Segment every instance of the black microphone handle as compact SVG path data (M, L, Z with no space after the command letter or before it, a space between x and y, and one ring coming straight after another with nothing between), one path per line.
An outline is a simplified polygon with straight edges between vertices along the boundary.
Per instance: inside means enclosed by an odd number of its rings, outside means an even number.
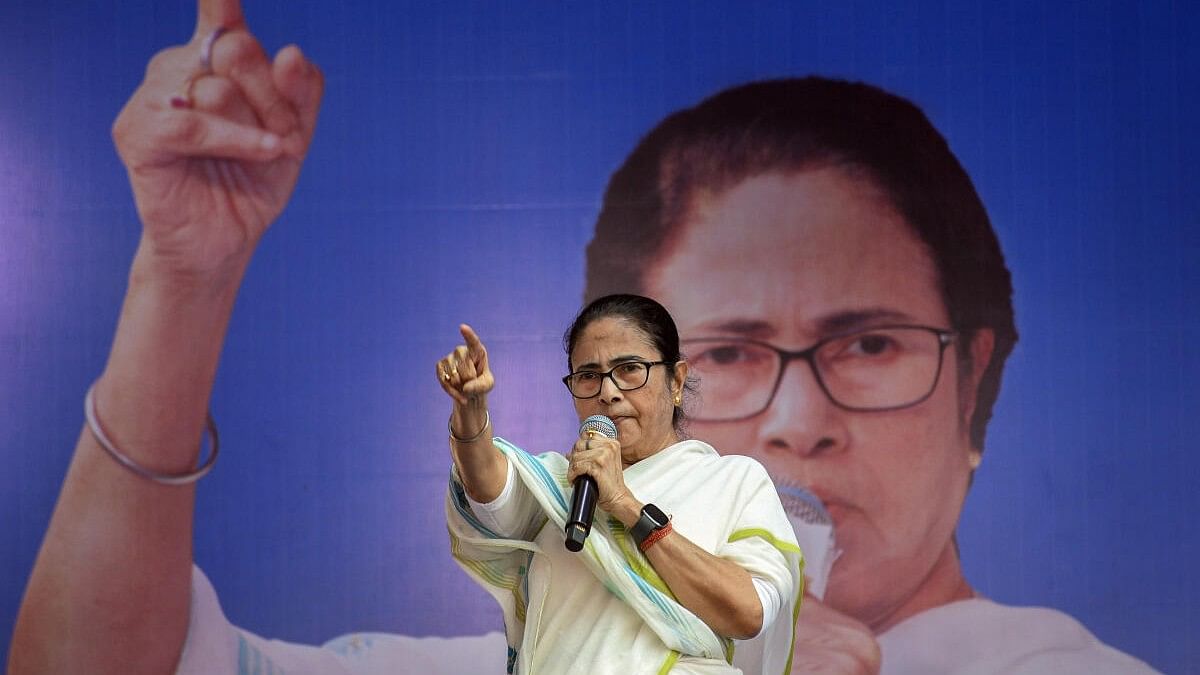
M577 552L581 550L590 531L598 496L598 487L594 478L586 473L575 478L574 485L574 492L568 519L565 530L566 534L565 544L567 549L573 552Z

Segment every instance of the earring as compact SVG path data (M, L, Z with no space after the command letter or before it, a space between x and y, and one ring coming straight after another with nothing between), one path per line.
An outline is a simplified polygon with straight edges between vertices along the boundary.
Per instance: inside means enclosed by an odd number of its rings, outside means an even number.
M977 469L982 462L982 453L976 450L972 450L969 454L968 461L970 467L973 471Z
M681 405L681 394L676 394L674 398L674 405L677 407Z

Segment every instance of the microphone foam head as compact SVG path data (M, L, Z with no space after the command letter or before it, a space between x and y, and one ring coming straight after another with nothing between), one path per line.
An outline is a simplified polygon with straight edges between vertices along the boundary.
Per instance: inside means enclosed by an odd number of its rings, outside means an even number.
M810 580L806 590L819 599L823 598L833 565L841 552L837 547L833 521L827 509L818 497L786 476L772 475L782 504L788 516L805 559L805 576Z
M592 415L587 418L581 423L580 430L581 435L588 431L594 431L608 438L616 439L618 436L617 429L614 422L609 417L602 415Z
M824 504L812 493L789 479L773 475L782 504L787 512L792 518L808 524L821 525L832 525L832 519Z

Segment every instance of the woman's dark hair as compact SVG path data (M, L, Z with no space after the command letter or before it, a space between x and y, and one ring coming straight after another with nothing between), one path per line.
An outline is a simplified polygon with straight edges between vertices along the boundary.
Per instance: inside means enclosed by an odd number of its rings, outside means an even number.
M964 335L961 344L968 345L978 329L989 328L995 332L995 348L979 386L971 431L972 444L982 451L987 424L999 390L1004 363L1017 341L1010 274L985 209L969 177L944 140L917 105L870 85L816 77L750 83L720 92L695 106L672 114L645 136L610 180L587 256L585 300L621 291L643 291L644 275L665 252L678 225L686 218L698 191L719 194L749 177L768 172L792 172L834 166L877 183L927 248L937 268L941 293L953 327ZM970 360L969 349L958 350L965 362Z
M572 371L571 355L576 344L585 329L596 320L604 318L618 318L629 322L645 335L649 345L658 351L668 373L673 377L676 365L680 360L680 341L676 325L669 313L661 304L652 299L643 296L630 294L611 294L593 300L580 311L562 338L568 361L568 372ZM674 407L672 423L676 431L681 431L685 416L680 405ZM689 383L685 383L685 391L693 388Z

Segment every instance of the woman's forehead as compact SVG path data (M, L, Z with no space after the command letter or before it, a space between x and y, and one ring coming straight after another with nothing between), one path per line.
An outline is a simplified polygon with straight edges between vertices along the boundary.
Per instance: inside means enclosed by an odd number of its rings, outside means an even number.
M820 323L835 315L889 312L929 323L945 323L946 312L933 259L906 221L871 183L860 184L843 171L831 168L792 174L766 174L748 179L697 207L659 260L647 271L645 291L668 307L679 323L681 337L694 337L695 330L720 323L765 324L780 330L816 333Z
M571 362L575 369L583 365L605 366L632 358L655 360L661 358L649 335L632 321L624 317L606 316L593 320L581 331L571 355Z

